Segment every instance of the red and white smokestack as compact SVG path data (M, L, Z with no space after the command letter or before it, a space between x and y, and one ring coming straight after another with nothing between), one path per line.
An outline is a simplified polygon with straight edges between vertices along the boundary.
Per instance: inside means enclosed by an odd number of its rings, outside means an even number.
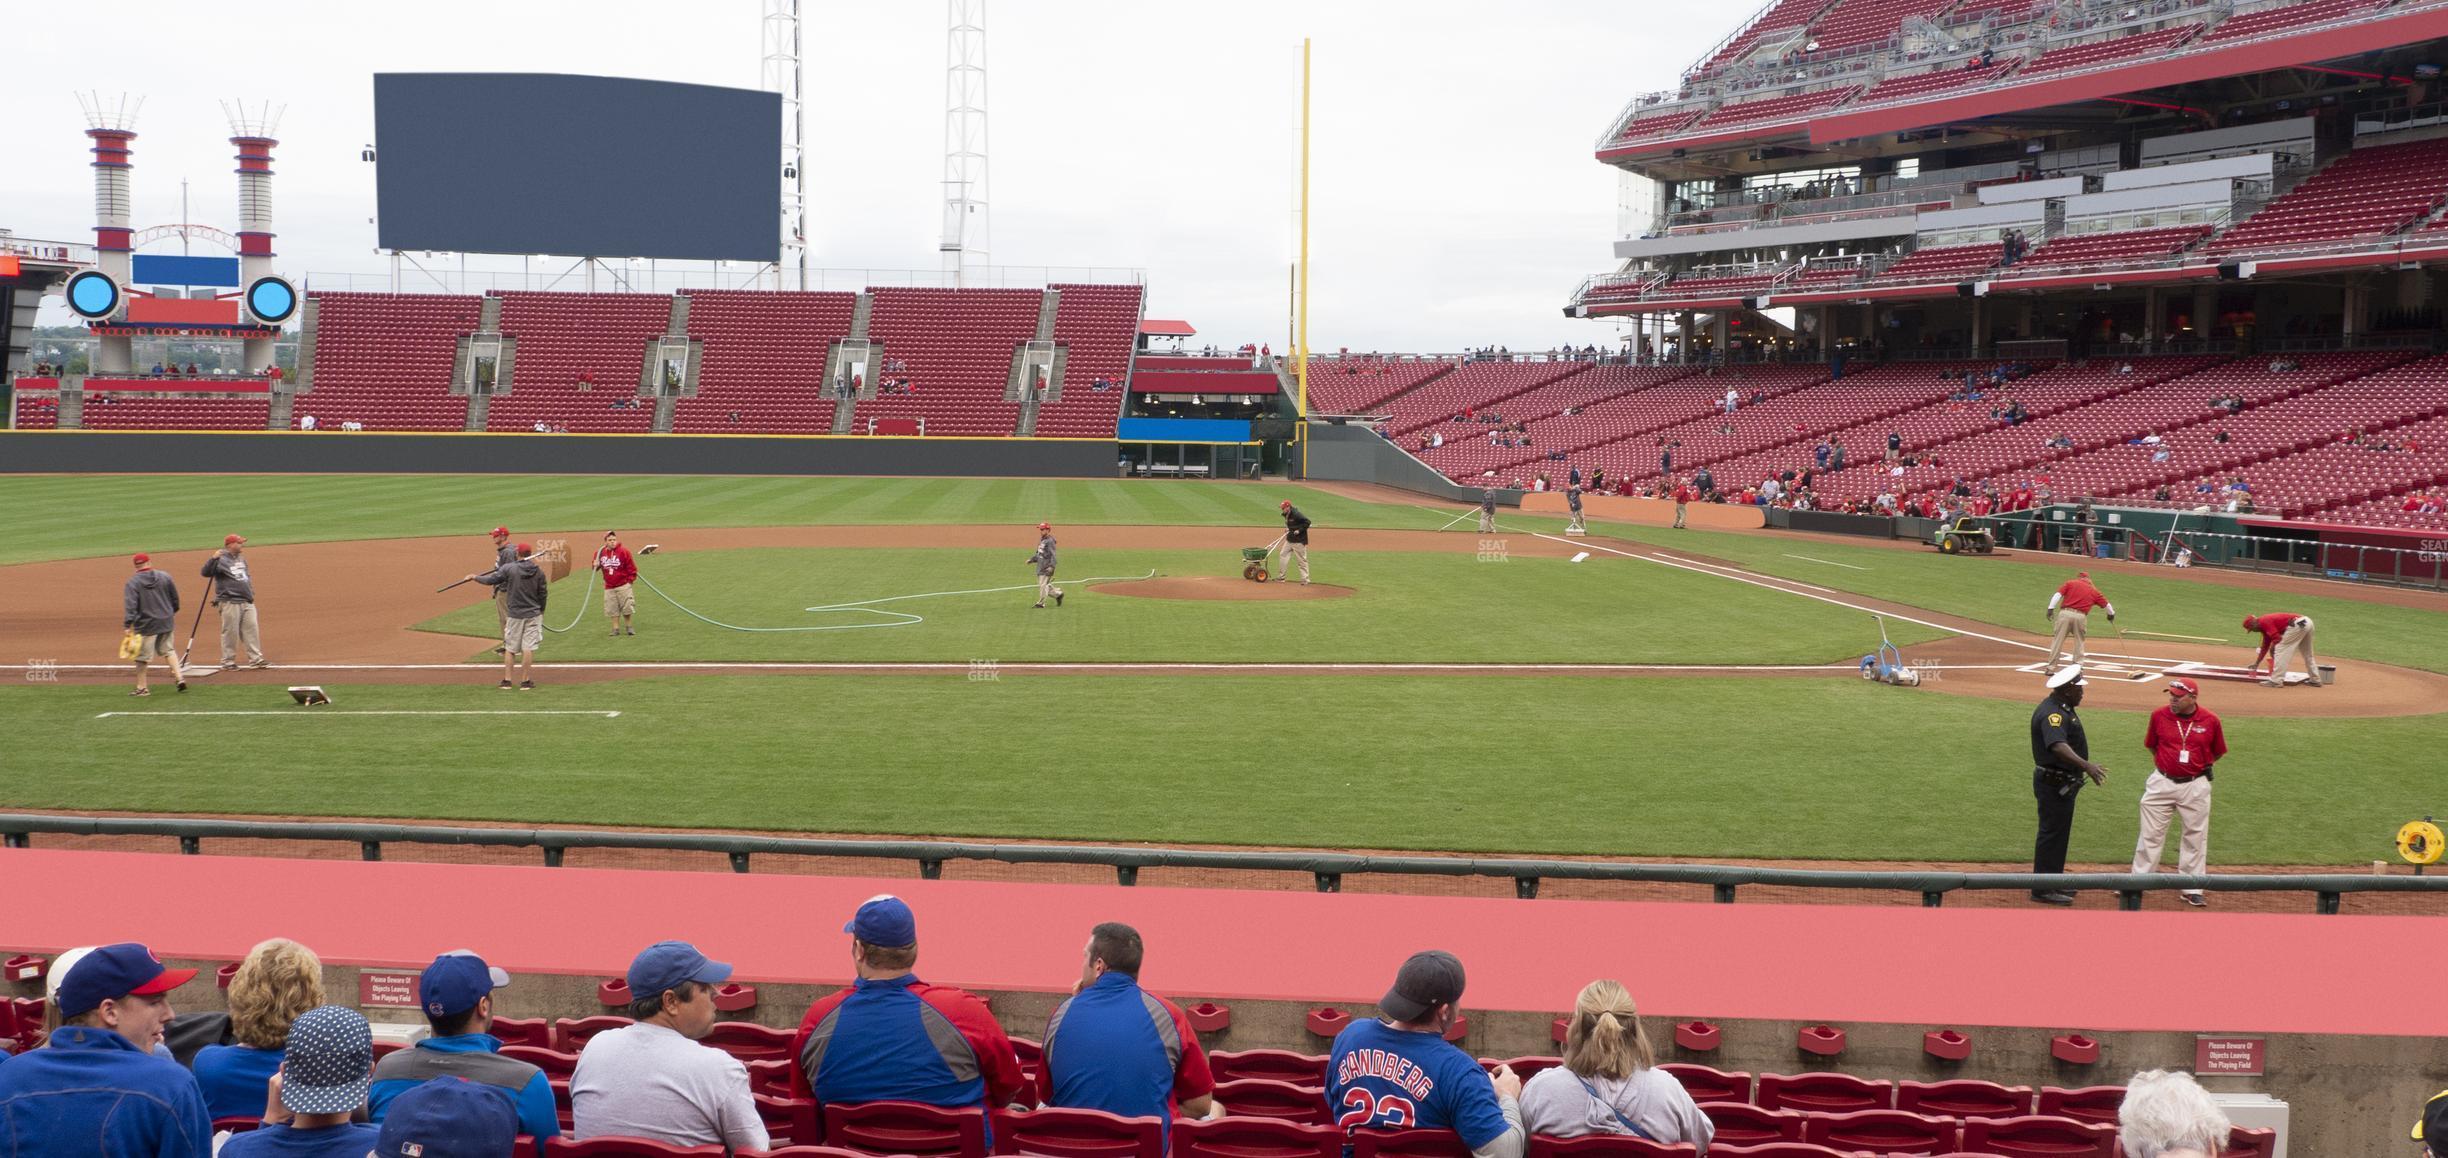
M240 278L242 288L272 273L273 247L272 150L279 142L267 136L243 135L230 137L230 142L237 150L239 193L239 219L237 233L241 265ZM271 340L246 340L242 352L242 363L250 372L271 365L274 354Z
M129 144L138 134L124 127L94 127L86 132L92 144L96 219L95 227L96 267L124 289L131 275L132 239L132 150ZM128 337L102 337L93 354L93 372L106 374L131 372L133 366L132 347Z

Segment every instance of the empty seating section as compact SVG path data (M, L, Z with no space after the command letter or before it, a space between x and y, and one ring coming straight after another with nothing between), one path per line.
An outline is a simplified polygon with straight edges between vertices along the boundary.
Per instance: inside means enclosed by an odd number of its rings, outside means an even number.
M1635 438L1630 445L1601 447L1589 453L1613 476L1636 480L1660 475L1657 438L1674 445L1674 474L1684 475L1697 466L1710 465L1721 487L1749 480L1715 471L1713 464L1802 440L1809 440L1852 423L1900 413L1943 397L1954 385L1938 379L1936 364L1906 363L1849 374L1841 381L1809 386L1753 403L1745 396L1733 414L1713 413Z
M1014 353L1035 335L1042 294L1039 290L902 288L874 289L869 340L881 344L884 361L902 364L913 389L908 393L882 394L858 402L853 415L854 430L864 430L870 419L897 418L923 419L926 434L986 436L1013 434L1021 406L1005 399Z
M1617 137L1618 141L1646 140L1667 135L1689 125L1706 107L1696 104L1684 106L1661 112L1636 115Z
M1705 62L1699 71L1705 71L1740 59L1760 40L1772 33L1787 31L1809 23L1827 4L1827 0L1778 0L1739 32Z
M613 407L616 400L637 398L650 340L664 333L669 323L673 299L669 294L501 293L501 333L515 340L507 394L497 393L490 402L485 428L492 431L529 431L538 423L579 432L647 433L652 431L655 408L652 399L638 399L636 406Z
M2213 230L2209 225L2197 225L2166 228L2072 234L2066 234L2042 244L2000 276L2013 276L2016 272L2037 267L2067 267L2151 262L2177 254L2193 246Z
M1872 280L1879 283L1902 284L1925 282L1966 280L1996 264L2002 255L2002 245L1984 243L1917 250L1885 268Z
M15 429L33 430L54 429L57 425L57 395L53 393L36 394L18 393L15 399ZM21 385L26 380L20 379Z
M1860 92L1861 85L1848 85L1834 88L1760 100L1724 105L1698 120L1692 127L1696 133L1750 124L1798 119L1832 108Z
M1905 469L1903 476L1891 476L1877 464L1832 475L1819 489L1830 498L1849 499L1874 495L1884 488L1905 495L1932 490L1957 477L1972 480L1995 478L2044 482L2059 498L2080 492L2075 484L2091 474L2086 467L2060 481L2061 463L2088 452L2156 434L2160 435L2213 420L2220 415L2207 404L2217 397L2241 397L2250 408L2378 370L2405 360L2407 355L2383 351L2301 355L2299 371L2272 375L2265 362L2253 359L2227 363L2125 392L2009 429L1994 430L1931 448L1933 461ZM2054 450L2045 444L2063 435L2073 446Z
M1384 430L1396 437L1447 423L1465 406L1502 411L1509 409L1506 400L1586 368L1584 363L1482 362L1468 362L1414 389L1390 399L1378 408L1389 416Z
M1913 19L1931 19L1953 4L1956 0L1838 0L1837 4L1813 24L1810 33L1820 52L1831 52L1887 41L1898 35L1904 22Z
M1523 421L1532 444L1527 448L1489 445L1493 427L1469 424L1443 428L1446 445L1420 453L1422 460L1460 483L1484 482L1486 472L1543 459L1550 448L1569 448L1603 442L1630 432L1666 425L1703 413L1726 389L1713 378L1696 377L1700 368L1672 366L1650 367L1596 366L1555 385L1588 391L1589 402L1568 404L1541 417L1518 405L1497 408L1507 421Z
M1729 276L1679 277L1664 284L1647 296L1653 300L1739 298L1755 296L1769 292L1776 284L1780 270L1766 271Z
M1437 360L1397 361L1348 356L1331 361L1312 359L1308 374L1309 410L1313 413L1338 414L1376 413L1386 400L1453 370L1459 363Z
M1136 332L1141 318L1143 292L1141 286L1061 284L1050 287L1059 293L1053 338L1066 352L1060 400L1040 403L1033 433L1042 437L1112 437L1117 429ZM1100 378L1109 382L1106 390L1099 392L1093 384Z
M266 430L268 423L270 403L269 396L175 398L134 394L86 394L82 399L82 427L93 430Z
M2379 498L2327 508L2305 516L2318 521L2448 531L2448 479L2430 485L2414 488Z
M828 350L850 332L856 294L689 289L688 335L702 343L697 394L676 401L673 423L675 433L826 433L832 430L837 400L822 393Z
M2249 486L2257 514L2316 518L2321 510L2395 495L2448 480L2448 418L2429 418L2367 433L2365 446L2329 441L2317 447L2232 468L2208 472L2171 486L2172 500L2180 505L2224 501L2214 490L2234 480ZM2199 492L2196 487L2212 486L2213 492Z
M2315 24L2350 19L2380 7L2380 0L2308 0L2254 12L2234 15L2222 21L2202 41L2204 45L2259 37Z
M1657 389L1596 406L1577 417L1597 420L1564 427L1565 418L1556 420L1550 437L1537 444L1542 459L1550 449L1566 451L1567 459L1556 464L1559 472L1569 466L1602 467L1612 479L1634 479L1659 473L1659 439L1671 441L1689 430L1713 431L1727 420L1722 413L1723 398L1730 389L1738 396L1738 411L1751 408L1754 393L1770 400L1827 378L1826 367L1814 365L1728 367L1715 374L1678 380ZM1701 452L1686 439L1686 446L1675 451L1675 470L1680 474L1688 465L1687 455Z
M319 429L338 430L343 422L356 421L369 430L459 431L467 428L468 398L450 393L458 338L474 332L480 323L483 299L472 296L410 294L316 293L317 327L311 388L294 399L293 414L315 416Z
M2100 41L2049 49L2025 65L2021 73L2027 76L2042 73L2084 68L2146 56L2162 55L2181 46L2201 30L2200 24L2188 24L2137 35L2118 35Z
M1986 67L1945 66L1932 71L1903 76L1889 76L1868 89L1857 103L1868 104L1893 100L1914 99L1959 88L1978 87L2002 77L2019 62L2020 58L1995 61Z
M2364 147L2348 153L2209 244L2210 253L2244 254L2317 247L2394 233L2438 207L2448 191L2448 139L2433 139L2409 143Z

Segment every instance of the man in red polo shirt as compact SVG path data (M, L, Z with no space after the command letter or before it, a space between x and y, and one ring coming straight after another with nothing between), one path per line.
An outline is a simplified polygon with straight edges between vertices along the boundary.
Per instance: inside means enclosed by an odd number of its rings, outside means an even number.
M1673 483L1672 495L1674 504L1674 516L1672 527L1678 529L1686 528L1686 506L1698 496L1693 488L1687 483L1677 481Z
M2293 666L2293 658L2300 653L2307 678L2303 686L2322 688L2313 645L2314 622L2308 617L2286 613L2267 613L2257 616L2248 616L2243 619L2243 628L2260 633L2264 641L2248 670L2257 669L2265 657L2271 661L2267 677L2260 681L2264 687L2287 687L2287 669Z
M2105 596L2091 583L2087 571L2083 571L2062 586L2051 596L2046 613L2054 623L2054 635L2044 671L2055 672L2059 666L2061 653L2067 653L2066 663L2076 664L2084 663L2088 614L2093 607L2105 609L2108 620L2114 623L2115 611Z
M2183 819L2178 864L2180 873L2197 876L2206 872L2213 765L2227 752L2219 717L2198 705L2198 685L2187 679L2175 679L2165 688L2171 702L2153 712L2146 727L2144 746L2153 753L2155 767L2141 799L2139 836L2131 871L2137 874L2154 872L2159 864L2171 813ZM2206 900L2201 890L2185 890L2181 897L2188 906L2205 907Z

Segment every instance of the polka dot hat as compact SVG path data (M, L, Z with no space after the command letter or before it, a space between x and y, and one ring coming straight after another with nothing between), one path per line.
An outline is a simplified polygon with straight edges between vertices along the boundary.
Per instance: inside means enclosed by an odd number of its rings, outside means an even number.
M359 1013L346 1007L327 1005L308 1010L295 1018L286 1042L281 1097L284 1107L297 1114L346 1113L366 1104L374 1058L369 1022Z

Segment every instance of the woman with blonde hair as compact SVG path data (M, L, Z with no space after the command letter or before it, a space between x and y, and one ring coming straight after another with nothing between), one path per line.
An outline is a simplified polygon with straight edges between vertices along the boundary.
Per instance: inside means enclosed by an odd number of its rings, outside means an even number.
M1565 1138L1601 1133L1637 1136L1665 1143L1690 1142L1705 1154L1715 1128L1673 1076L1655 1068L1655 1053L1640 1022L1634 1001L1618 981L1601 979L1586 986L1578 996L1568 1024L1561 1065L1541 1071L1526 1082L1520 1098L1524 1129L1531 1134Z
M280 1067L292 1022L302 1013L325 1003L320 963L315 954L295 941L277 938L255 945L234 974L227 989L230 1044L207 1045L195 1054L191 1066L213 1117L262 1115L266 1104L270 1079Z
M2127 1158L2215 1158L2231 1137L2231 1122L2190 1074L2179 1071L2150 1070L2135 1074L2128 1082L2119 1111L2120 1140Z

